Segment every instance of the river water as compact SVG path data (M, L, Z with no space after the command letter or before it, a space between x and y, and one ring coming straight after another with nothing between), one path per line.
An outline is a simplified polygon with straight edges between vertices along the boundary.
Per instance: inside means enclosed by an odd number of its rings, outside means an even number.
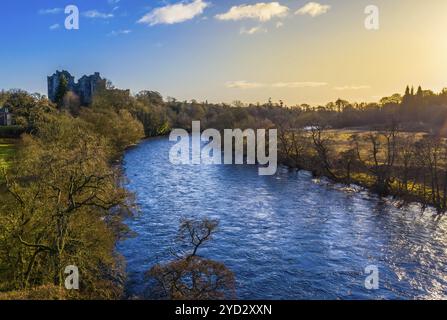
M209 217L221 221L216 236L198 253L202 256L222 262L234 272L237 282L237 298L242 299L418 299L447 298L447 219L435 219L431 212L422 214L417 205L398 209L391 201L380 199L366 191L347 188L312 178L308 173L280 168L276 176L259 176L256 166L191 166L172 165L169 161L169 150L172 145L165 137L145 141L125 155L125 171L129 181L127 188L134 192L141 212L126 222L136 236L120 243L117 250L126 258L128 275L127 291L129 295L151 298L145 273L154 264L172 259L170 250L173 246L181 218ZM379 290L365 289L365 269L369 266L377 266Z

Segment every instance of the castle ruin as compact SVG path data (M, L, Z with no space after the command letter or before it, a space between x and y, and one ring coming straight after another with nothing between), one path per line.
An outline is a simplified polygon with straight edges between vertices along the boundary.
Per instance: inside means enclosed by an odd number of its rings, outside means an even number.
M57 93L62 77L65 77L68 83L67 87L68 91L72 92L78 96L81 104L86 106L91 104L93 102L93 98L95 94L98 90L106 90L106 79L101 78L100 73L96 72L92 75L88 76L84 76L79 79L78 82L75 82L75 78L67 71L63 70L64 71L57 71L53 75L48 77L48 97L52 102L56 103L56 99Z

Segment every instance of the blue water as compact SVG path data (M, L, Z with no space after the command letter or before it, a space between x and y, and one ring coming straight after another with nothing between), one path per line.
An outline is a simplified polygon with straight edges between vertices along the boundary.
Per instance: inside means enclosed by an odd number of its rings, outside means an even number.
M171 144L166 138L147 140L125 155L125 171L129 180L128 189L136 193L136 197L141 213L126 222L137 236L120 243L117 249L126 257L128 276L127 291L129 295L150 298L150 288L143 275L154 264L172 259L169 249L173 247L180 218L208 217L220 220L219 229L214 239L198 254L225 263L234 273L237 280L237 298L242 299L420 299L447 298L447 219L437 219L430 212L423 215L417 205L399 209L387 200L380 199L367 192L335 185L325 181L314 180L309 174L281 168L276 176L259 176L255 166L180 166L170 164L168 157ZM365 289L365 267L376 264L379 271L379 290Z

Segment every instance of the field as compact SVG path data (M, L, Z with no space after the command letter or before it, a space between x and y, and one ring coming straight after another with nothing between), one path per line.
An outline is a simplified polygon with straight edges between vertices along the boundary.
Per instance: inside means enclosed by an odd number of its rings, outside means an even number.
M347 150L352 146L350 143L352 136L356 135L360 138L364 138L369 135L377 131L366 130L346 129L340 129L338 130L328 130L326 133L328 137L332 140L332 145L338 153L343 152ZM412 138L417 140L422 138L426 133L422 132L399 132L399 137L403 139L408 138ZM362 147L361 154L363 151Z

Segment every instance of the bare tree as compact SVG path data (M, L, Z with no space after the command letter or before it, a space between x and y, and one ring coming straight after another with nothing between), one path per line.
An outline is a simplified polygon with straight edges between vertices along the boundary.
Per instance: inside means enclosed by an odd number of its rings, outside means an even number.
M182 243L190 248L186 254L178 255L174 261L164 264L158 264L150 269L147 275L157 281L159 289L164 297L175 300L206 300L235 298L235 282L233 273L222 263L201 257L197 255L199 248L212 239L212 236L218 226L218 222L213 220L205 219L197 221L186 219L181 221L178 238Z
M317 126L312 128L311 132L311 136L313 143L314 148L316 152L319 165L319 174L322 174L336 181L339 180L334 170L334 166L332 162L332 151L331 147L332 143L331 139L325 134L323 126Z
M354 141L356 148L357 157L362 165L363 165L374 178L374 180L372 188L380 195L385 196L390 193L391 186L394 180L393 173L394 167L398 152L397 145L398 130L396 126L391 126L389 130L381 132L372 132L362 139L358 136L354 137ZM362 150L366 150L366 155L362 156ZM362 142L366 147L362 148Z

